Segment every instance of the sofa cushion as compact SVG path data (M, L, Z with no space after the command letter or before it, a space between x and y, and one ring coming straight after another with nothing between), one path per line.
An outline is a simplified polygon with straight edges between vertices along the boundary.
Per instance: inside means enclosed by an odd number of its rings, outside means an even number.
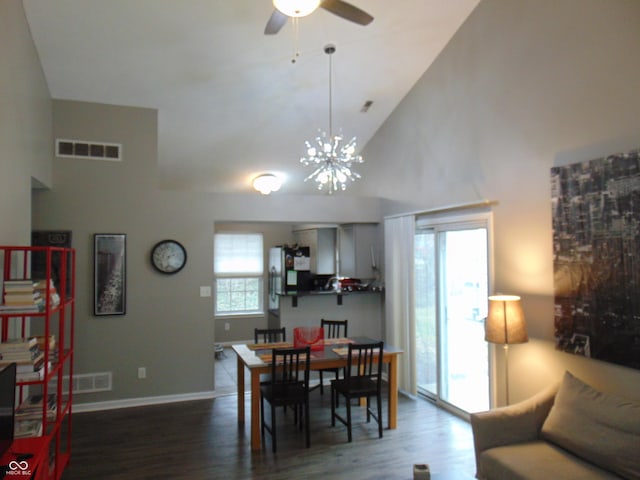
M638 447L640 443L640 404L617 396L598 391L566 372L561 384L553 406L542 427L541 437L603 468L614 472L628 479L640 479L640 458Z
M529 442L493 448L481 453L479 460L483 474L481 478L496 480L583 480L620 479L616 476L574 456L562 449L544 441Z

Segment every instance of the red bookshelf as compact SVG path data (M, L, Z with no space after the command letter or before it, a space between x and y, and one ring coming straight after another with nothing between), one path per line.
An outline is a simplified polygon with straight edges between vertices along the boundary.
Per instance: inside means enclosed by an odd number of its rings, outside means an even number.
M74 332L75 316L75 250L70 248L48 247L0 246L0 260L2 266L0 316L0 342L22 342L29 358L22 361L22 367L17 379L16 423L33 426L23 437L17 438L3 458L2 464L11 465L16 469L25 468L35 479L59 480L69 461L71 453ZM32 455L27 459L19 461L13 458L4 458L15 454ZM33 295L33 303L29 300L28 285L39 292ZM38 349L32 346L31 337L37 337ZM18 478L32 478L21 471Z

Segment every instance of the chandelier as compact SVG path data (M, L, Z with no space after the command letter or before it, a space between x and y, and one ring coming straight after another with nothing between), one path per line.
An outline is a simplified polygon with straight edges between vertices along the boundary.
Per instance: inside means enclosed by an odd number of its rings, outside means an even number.
M319 130L319 135L312 141L305 141L306 153L299 161L305 166L311 166L315 170L303 181L314 180L317 184L318 190L326 190L330 195L337 191L346 191L347 184L362 177L352 169L352 164L365 162L361 155L355 155L356 147L356 137L345 143L342 134L333 135L332 116L332 55L336 49L334 45L327 45L324 49L325 53L329 55L329 132Z

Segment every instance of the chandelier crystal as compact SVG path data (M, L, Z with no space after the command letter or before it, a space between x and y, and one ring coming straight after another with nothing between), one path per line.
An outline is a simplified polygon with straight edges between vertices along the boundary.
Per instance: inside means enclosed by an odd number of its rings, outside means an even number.
M361 178L359 174L352 169L353 164L364 163L363 156L355 154L357 145L355 137L343 144L343 134L333 135L332 128L332 65L331 56L335 51L335 46L328 45L323 49L329 56L329 132L319 130L319 135L312 141L305 141L306 151L306 156L301 157L300 162L305 166L310 166L314 168L312 172L304 181L312 180L316 182L318 190L326 190L329 195L337 191L346 191L347 184Z

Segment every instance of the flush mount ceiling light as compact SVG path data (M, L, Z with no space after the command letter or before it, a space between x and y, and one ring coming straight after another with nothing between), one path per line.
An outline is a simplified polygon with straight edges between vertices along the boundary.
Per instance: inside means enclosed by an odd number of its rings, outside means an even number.
M276 176L272 174L263 174L254 178L253 183L253 188L257 191L264 195L268 195L271 193L279 190L282 184L281 179Z
M329 55L329 128L328 133L323 131L312 141L306 141L306 155L299 160L304 166L311 166L315 169L309 176L305 178L305 182L311 179L316 181L318 190L324 190L331 194L339 190L344 191L348 183L362 177L351 169L354 163L364 163L363 157L355 154L357 145L355 136L348 143L342 144L343 135L333 135L332 116L332 55L336 49L334 45L327 45L324 49L325 53Z
M273 5L282 13L290 17L303 17L308 15L317 9L320 3L320 0L273 0Z

